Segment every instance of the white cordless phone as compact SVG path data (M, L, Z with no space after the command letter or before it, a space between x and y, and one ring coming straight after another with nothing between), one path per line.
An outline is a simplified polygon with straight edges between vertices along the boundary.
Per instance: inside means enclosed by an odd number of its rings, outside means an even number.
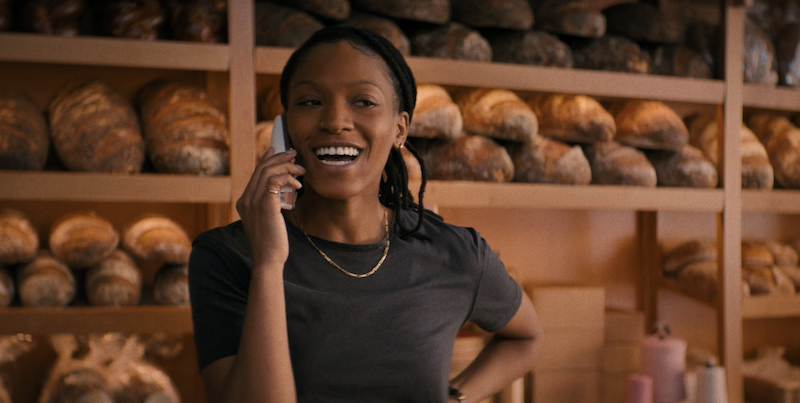
M291 141L289 137L288 131L286 128L285 115L281 114L275 118L271 136L271 145L274 149L276 154L278 153L285 152L291 145ZM290 210L294 208L296 197L296 193L295 189L287 185L285 185L280 187L280 201L282 209Z

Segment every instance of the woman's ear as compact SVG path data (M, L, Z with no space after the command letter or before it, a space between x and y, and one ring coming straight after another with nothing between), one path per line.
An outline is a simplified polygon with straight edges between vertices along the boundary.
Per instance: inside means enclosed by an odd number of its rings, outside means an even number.
M403 148L408 135L410 120L408 112L402 110L397 116L397 131L394 143L394 148Z

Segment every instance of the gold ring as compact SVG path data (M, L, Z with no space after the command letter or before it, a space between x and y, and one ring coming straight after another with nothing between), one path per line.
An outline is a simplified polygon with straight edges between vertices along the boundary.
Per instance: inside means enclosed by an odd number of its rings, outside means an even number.
M269 189L268 188L268 192L272 194L279 195L280 195L280 191L279 190Z

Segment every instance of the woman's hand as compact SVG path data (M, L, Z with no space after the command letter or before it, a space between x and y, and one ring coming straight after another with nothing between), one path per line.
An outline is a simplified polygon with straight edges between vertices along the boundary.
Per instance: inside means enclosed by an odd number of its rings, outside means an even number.
M288 186L296 190L302 188L301 183L294 177L304 174L306 169L292 162L296 155L296 150L291 150L281 153L275 154L273 148L269 148L256 166L252 175L241 197L237 200L236 209L240 216L253 253L253 263L254 269L258 267L282 267L288 256L288 240L286 228L281 212L279 191L282 186Z

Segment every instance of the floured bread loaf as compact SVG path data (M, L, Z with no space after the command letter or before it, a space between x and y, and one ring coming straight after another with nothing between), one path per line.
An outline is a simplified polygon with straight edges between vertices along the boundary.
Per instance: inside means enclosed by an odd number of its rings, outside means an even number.
M360 12L352 15L343 25L353 26L372 31L382 36L391 42L398 50L404 56L410 55L411 51L411 44L409 39L399 26L391 19Z
M786 294L791 295L795 294L795 284L792 279L781 266L772 266L772 270L776 285L776 293L781 294Z
M288 6L294 7L322 18L337 21L344 21L349 17L351 9L349 0L279 0L278 2Z
M633 3L622 3L609 6L603 10L607 23L607 32L624 36L638 42L673 43L682 43L684 39L685 28L679 18L662 12L659 8L647 3L637 2Z
M160 2L156 0L139 0L135 1L123 0L109 0L102 2L95 2L94 9L98 30L104 35L109 36L147 40L156 40L159 35L159 31L165 21L165 12Z
M227 25L227 0L163 0L167 11L172 39L186 41L211 43L224 41L226 37Z
M497 62L510 63L569 68L574 66L574 57L572 51L567 44L562 41L556 36L541 30L527 30L523 31L511 30L489 32L485 35L492 48L493 61Z
M538 121L537 117L528 105L518 96L514 92L503 89L478 88L463 91L455 96L455 100L462 112L464 130L468 133L517 142L531 142L538 132Z
M718 274L718 263L715 259L714 261L699 261L687 264L677 274L677 281L680 289L687 294L707 300L715 300L718 290L717 280Z
M579 146L570 146L565 143L542 136L535 136L531 142L517 144L511 147L511 153L515 171L514 182L529 182L586 185L591 182L591 172L589 163Z
M451 22L444 25L424 29L410 35L412 54L418 56L448 59L466 60L488 62L492 60L492 51L490 42L477 31L458 22Z
M280 88L276 85L268 88L259 99L259 110L260 118L264 120L273 120L280 114L284 113L284 109L281 103L280 96Z
M454 138L462 133L463 123L461 111L449 94L443 87L433 84L418 84L417 89L417 99L414 111L414 118L409 127L409 136L425 138Z
M772 253L775 265L782 266L798 266L798 252L791 246L785 243L774 240L764 241L764 246Z
M270 120L257 123L255 127L256 147L256 161L259 161L264 154L271 145L271 135L274 124L274 120Z
M626 102L616 103L611 106L610 111L615 116L616 130L615 138L621 143L639 148L667 150L678 150L689 141L689 134L685 124L679 115L671 108L660 101L631 100Z
M536 27L554 33L593 38L601 37L605 35L607 27L606 17L586 0L547 0L545 1L532 1L536 23Z
M717 249L715 242L707 240L694 239L681 244L669 251L663 258L663 272L667 275L674 275L680 271L683 267L691 263L704 262L716 262L718 258Z
M172 264L163 266L157 271L154 282L154 298L157 303L163 305L188 305L190 301L189 297L188 278L188 266L185 264Z
M438 24L446 24L451 18L451 5L449 0L350 0L352 5L361 9L385 16L415 21L428 22Z
M0 169L27 170L40 170L44 168L48 155L50 140L47 123L41 110L24 94L13 91L0 91Z
M45 0L33 1L29 0L17 2L14 6L19 6L16 11L14 25L17 30L24 32L30 32L69 37L73 37L79 34L80 28L80 18L86 8L83 0Z
M60 374L57 387L59 398L58 402L63 403L113 403L114 401L107 386L107 382L99 370L100 368L85 366L74 365L74 369L66 373Z
M748 284L751 295L766 294L774 294L777 290L777 285L772 268L772 266L756 265L748 265L742 267L742 276L744 281Z
M480 28L497 28L517 30L526 30L531 28L534 23L534 17L531 6L528 0L494 0L490 1L482 0L451 0L452 20L461 22L469 26Z
M542 135L566 142L572 142L589 143L610 141L616 133L616 125L613 116L598 102L593 98L583 95L555 94L538 94L528 100L528 104L537 116L538 122L538 133Z
M487 137L464 134L454 139L432 141L420 152L430 180L460 180L498 182L508 182L514 177L514 166L506 149Z
M658 46L652 55L653 63L653 68L652 73L657 74L708 79L714 78L711 64L707 61L701 53L687 46L679 44L671 44Z
M0 307L5 307L9 306L15 295L15 288L14 283L7 269L1 266L0 267Z
M590 40L588 43L571 44L576 68L637 73L650 73L652 69L652 57L635 42L622 36L605 34L607 35Z
M778 71L774 45L771 39L765 32L749 19L745 19L744 47L743 74L744 82L776 85L779 81Z
M226 115L212 103L206 90L191 84L177 81L159 79L148 83L143 89L141 95L141 112L148 155L157 171L166 173L206 175L221 175L228 173L229 147L229 137Z
M306 12L293 8L267 2L255 2L255 42L257 46L298 47L313 35L313 33L321 29L325 26L321 21Z
M796 266L778 266L786 275L790 279L794 285L796 293L800 293L800 267Z
M180 264L187 263L191 247L191 241L183 228L174 221L164 215L149 214L138 218L124 229L122 235L122 248L137 259L149 262L172 263Z
M86 274L86 292L90 304L94 306L129 306L138 304L141 296L142 279L140 271L128 254L118 248L110 256L88 270Z
M770 250L763 242L746 240L748 241L742 241L741 246L741 250L742 266L770 266L775 265L774 256Z
M76 285L74 276L67 266L43 249L34 260L24 266L18 274L18 292L21 304L28 307L45 307L66 306L72 301L76 293Z
M774 177L776 184L784 188L800 189L800 129L796 126L786 117L767 112L752 114L746 122L765 147L774 171Z
M14 209L5 208L0 210L0 266L6 266L33 260L36 256L39 245L39 240L38 233L29 219L24 213Z
M657 186L657 178L655 169L642 151L632 147L623 145L615 141L590 143L583 146L584 153L590 164L592 178L591 183L595 184L652 187Z
M73 269L83 269L97 264L109 256L117 247L119 243L119 234L110 222L104 218L91 211L77 211L72 213L65 214L55 221L51 227L49 235L49 246L54 256Z
M656 171L658 186L667 186L707 188L717 187L718 182L718 174L713 164L705 158L700 150L688 144L684 144L678 151L658 150L650 151L647 155Z

